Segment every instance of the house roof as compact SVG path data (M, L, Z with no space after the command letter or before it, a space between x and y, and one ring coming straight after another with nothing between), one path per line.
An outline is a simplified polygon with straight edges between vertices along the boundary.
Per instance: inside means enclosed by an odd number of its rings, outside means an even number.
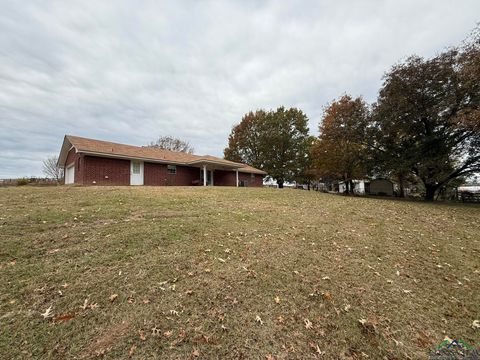
M206 164L226 169L237 170L241 172L255 173L265 175L265 172L245 164L234 162L220 158L208 155L197 155L160 149L156 148L135 146L104 141L69 135L65 135L58 163L62 164L66 161L66 157L69 150L74 147L78 153L84 153L92 155L133 159L182 165L199 166Z

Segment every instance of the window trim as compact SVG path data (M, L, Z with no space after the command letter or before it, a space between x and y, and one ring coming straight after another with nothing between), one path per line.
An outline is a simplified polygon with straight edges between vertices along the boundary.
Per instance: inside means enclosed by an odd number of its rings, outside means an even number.
M167 165L167 174L172 175L176 175L177 171L176 165Z

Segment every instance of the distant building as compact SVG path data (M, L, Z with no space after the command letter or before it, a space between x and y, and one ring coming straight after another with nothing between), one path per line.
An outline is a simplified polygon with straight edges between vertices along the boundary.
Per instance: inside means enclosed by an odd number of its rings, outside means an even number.
M365 192L370 195L389 196L393 196L394 194L394 185L392 181L385 179L374 179L367 183L365 188Z
M354 189L353 190L354 193L360 195L364 195L365 193L365 185L366 181L364 180L353 180ZM346 190L346 186L345 182L342 181L338 183L338 192L340 193L344 193Z

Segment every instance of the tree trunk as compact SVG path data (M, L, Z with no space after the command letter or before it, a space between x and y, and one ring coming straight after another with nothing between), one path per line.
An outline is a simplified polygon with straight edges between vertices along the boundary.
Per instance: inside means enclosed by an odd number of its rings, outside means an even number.
M350 186L350 192L352 195L356 195L354 193L354 184L353 180L349 180Z
M283 187L284 182L283 179L277 179L278 188L282 189Z
M400 198L404 198L405 197L404 188L404 177L401 173L398 177L399 183L399 196Z
M437 187L438 186L432 185L427 185L429 184L425 185L426 192L425 197L425 201L434 201L435 191L436 193Z

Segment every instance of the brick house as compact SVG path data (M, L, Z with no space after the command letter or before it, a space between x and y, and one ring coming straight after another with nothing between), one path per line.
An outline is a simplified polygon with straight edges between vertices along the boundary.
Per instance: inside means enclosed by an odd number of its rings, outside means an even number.
M65 184L98 185L114 185L189 186L193 185L214 186L262 186L266 172L241 163L237 163L209 155L203 156L152 148L127 145L66 135L59 156L58 164L65 169Z

